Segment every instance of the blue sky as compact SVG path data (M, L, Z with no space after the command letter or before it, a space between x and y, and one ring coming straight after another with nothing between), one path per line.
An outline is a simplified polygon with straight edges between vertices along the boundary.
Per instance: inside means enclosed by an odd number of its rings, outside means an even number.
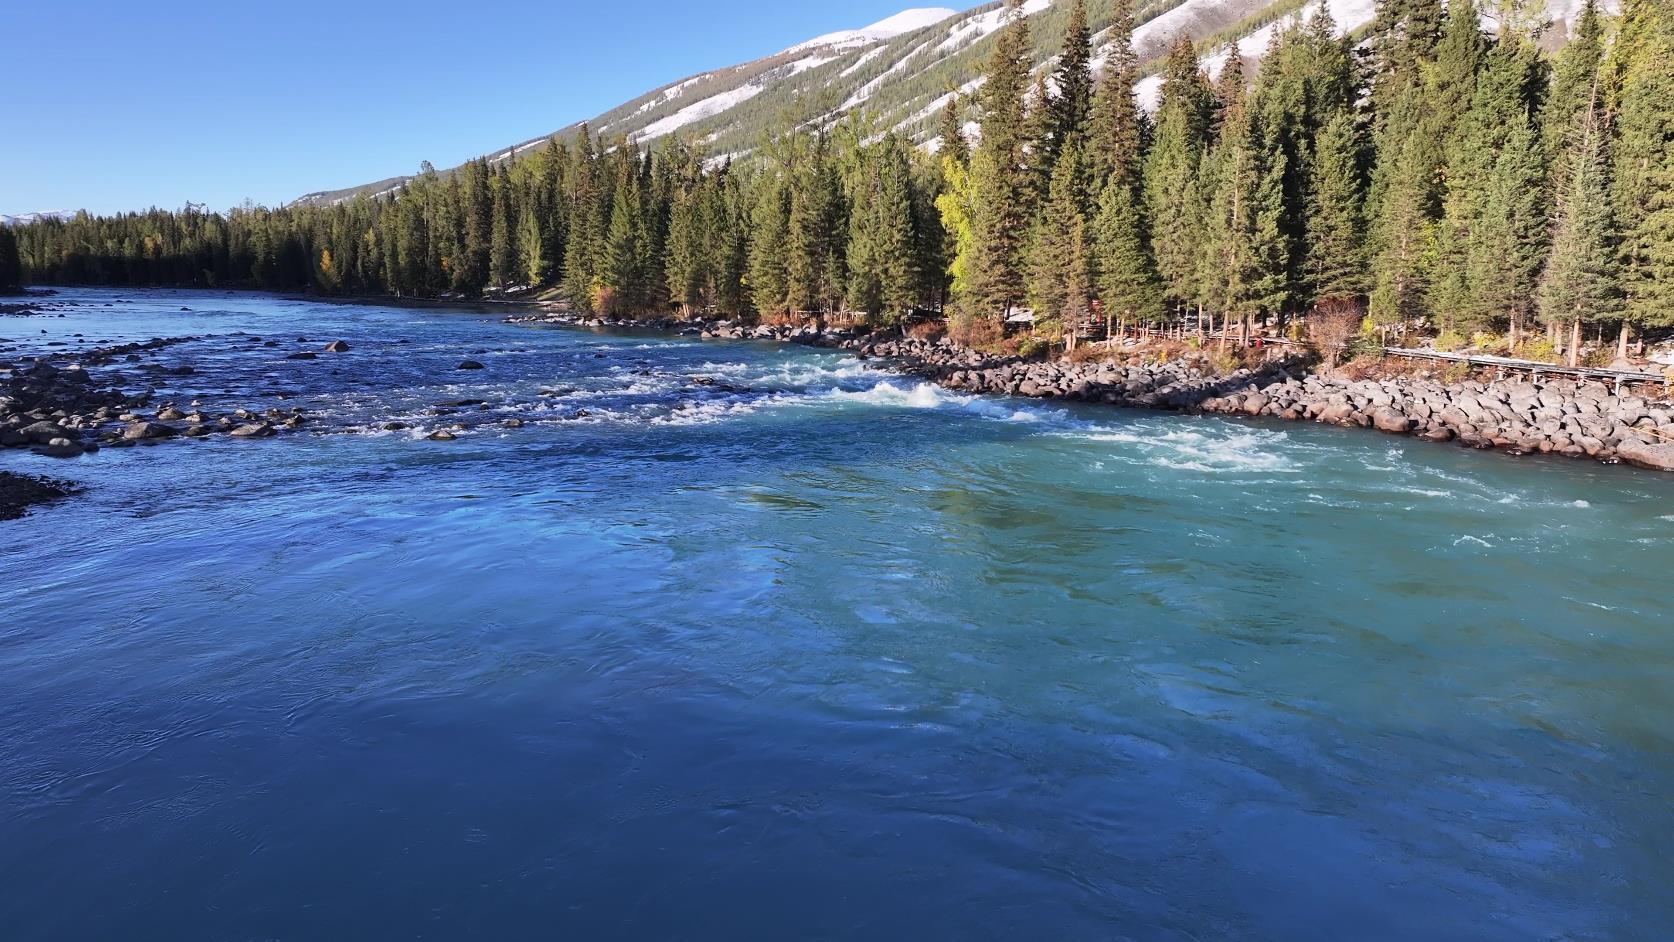
M8 93L0 109L0 214L85 208L97 214L197 202L222 210L245 200L277 205L313 190L353 185L415 170L425 158L440 167L566 126L685 75L762 56L825 32L867 25L908 7L932 4L907 0L637 0L473 2L417 0L294 0L284 3L190 0L18 0L0 3L0 33Z

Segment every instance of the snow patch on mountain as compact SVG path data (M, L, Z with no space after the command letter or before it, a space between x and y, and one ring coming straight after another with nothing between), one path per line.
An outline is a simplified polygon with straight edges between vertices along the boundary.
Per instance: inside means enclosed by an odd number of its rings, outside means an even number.
M641 141L648 141L668 135L688 125L719 114L751 99L765 90L766 85L758 80L702 100L648 125L634 136Z
M1003 7L965 19L950 30L946 39L936 48L936 52L950 52L982 38L1000 29L1005 24L1008 10ZM1053 0L1026 0L1021 9L1022 16L1029 16L1045 10L1051 6Z
M791 47L783 53L793 53L820 47L833 47L841 49L852 49L883 41L934 25L959 15L958 11L947 8L914 8L899 13L866 27L829 33Z

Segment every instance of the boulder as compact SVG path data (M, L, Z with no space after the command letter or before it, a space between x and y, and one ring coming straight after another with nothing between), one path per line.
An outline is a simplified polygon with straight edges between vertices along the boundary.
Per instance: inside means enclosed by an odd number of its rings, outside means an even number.
M1318 414L1318 421L1330 424L1342 425L1351 423L1356 413L1354 406L1346 402L1339 402L1326 405Z
M352 347L344 341L338 339L327 344L324 348L325 352L336 353L349 352Z
M229 434L234 437L246 438L269 437L273 436L275 432L271 425L263 422L259 422L242 425L232 430Z
M18 430L19 434L32 443L44 445L50 443L53 439L66 438L71 434L68 430L55 423L46 421L39 421Z
M131 424L124 429L121 438L131 441L159 440L177 435L176 430L169 426L153 422L139 421Z
M317 359L317 354L310 351L304 351L302 352L294 353L287 356L286 359L291 360L313 360Z
M428 440L437 441L453 441L457 437L445 430L439 430L427 436Z
M459 370L481 370L485 368L484 364L475 360L464 360L455 368Z
M1372 425L1379 430L1391 434L1408 434L1414 426L1414 420L1399 410L1389 406L1384 406L1375 410L1372 416Z
M1622 460L1639 467L1663 471L1674 471L1674 443L1648 443L1637 440L1622 443L1617 449L1617 454Z

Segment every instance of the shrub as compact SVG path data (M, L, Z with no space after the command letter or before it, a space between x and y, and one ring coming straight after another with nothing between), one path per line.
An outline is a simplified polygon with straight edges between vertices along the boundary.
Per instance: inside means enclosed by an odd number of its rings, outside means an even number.
M1539 362L1552 363L1557 363L1559 358L1556 349L1550 340L1546 336L1534 335L1525 340L1514 352L1520 358Z
M1027 359L1033 359L1047 354L1053 345L1050 340L1036 336L1028 336L1018 342L1018 354Z
M1327 368L1334 368L1350 350L1356 338L1357 328L1360 336L1365 336L1365 326L1371 323L1369 319L1365 319L1359 305L1352 301L1322 301L1307 318L1308 341L1317 354L1326 362Z
M1434 340L1434 349L1440 352L1455 352L1463 349L1467 346L1467 342L1463 336L1451 330L1445 330Z

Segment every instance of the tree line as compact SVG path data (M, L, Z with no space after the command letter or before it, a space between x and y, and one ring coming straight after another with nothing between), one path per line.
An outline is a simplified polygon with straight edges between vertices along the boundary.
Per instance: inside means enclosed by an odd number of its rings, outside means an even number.
M1256 69L1232 47L1206 51L1182 36L1166 55L1154 109L1140 108L1132 0L1116 0L1099 77L1084 0L1073 0L1060 55L1039 71L1022 0L1011 0L978 92L946 96L935 146L923 149L854 115L836 123L787 121L744 162L712 161L693 143L671 138L648 150L630 140L598 141L588 134L440 174L428 166L399 191L328 206L144 213L33 222L16 230L24 279L35 283L164 284L422 296L555 286L580 310L632 315L681 310L731 316L856 310L891 320L914 308L945 308L960 329L980 332L1026 307L1047 336L1095 318L1245 330L1323 309L1396 332L1417 324L1457 338L1508 332L1513 345L1539 331L1575 356L1583 326L1617 329L1624 353L1633 331L1674 324L1674 87L1674 16L1661 0L1632 0L1610 21L1589 1L1561 53L1542 53L1543 0L1384 0L1364 41L1344 36L1323 7L1279 23Z

